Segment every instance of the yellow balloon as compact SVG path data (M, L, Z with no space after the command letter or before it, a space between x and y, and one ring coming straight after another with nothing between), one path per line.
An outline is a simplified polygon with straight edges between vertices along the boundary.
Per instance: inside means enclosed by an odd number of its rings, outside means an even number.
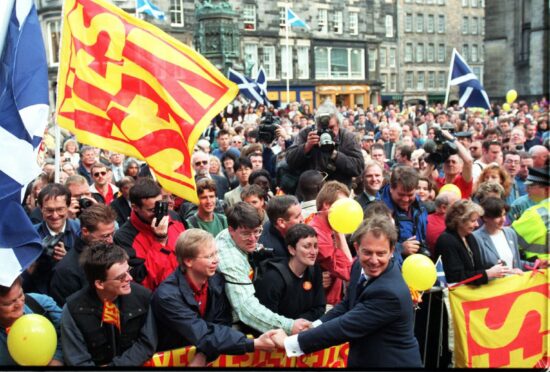
M512 89L508 91L506 95L506 100L508 104L511 104L516 100L517 96L518 95L516 90Z
M440 188L439 193L441 193L445 191L451 192L456 194L460 200L462 198L462 194L460 188L457 186L453 184L446 184Z
M382 111L383 109L382 105L378 105L376 108L376 111Z
M404 279L408 286L418 291L425 291L432 288L437 278L437 275L435 266L431 259L424 255L420 254L412 254L403 261L402 272Z
M7 339L8 350L11 356L19 365L26 366L46 366L53 358L57 345L57 334L53 325L46 317L36 314L27 314L16 320L10 329Z
M506 103L505 102L502 106L502 108L503 110L508 112L509 111L511 110L510 104Z
M533 110L535 111L539 111L540 107L538 104L534 104L533 106Z
M363 219L363 212L362 208L358 202L350 198L342 198L333 203L329 210L328 217L329 222L332 229L340 233L349 234L353 233L359 226Z

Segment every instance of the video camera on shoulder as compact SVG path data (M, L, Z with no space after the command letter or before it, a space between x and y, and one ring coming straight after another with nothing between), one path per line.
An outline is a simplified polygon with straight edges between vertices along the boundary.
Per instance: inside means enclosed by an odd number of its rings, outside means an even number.
M431 164L438 165L444 163L450 156L458 153L458 147L454 142L450 141L443 135L442 130L446 130L453 135L455 128L451 123L444 123L441 129L435 128L435 135L433 140L427 140L424 145L423 148L428 154L425 161Z
M55 246L61 241L63 237L63 233L58 233L60 234L53 235L53 236L49 234L44 237L42 241L42 247L45 255L51 257L53 257L54 251Z
M268 111L262 116L260 124L258 128L258 142L266 144L270 144L274 141L276 136L275 132L277 127L280 123L280 118L272 115L272 113Z

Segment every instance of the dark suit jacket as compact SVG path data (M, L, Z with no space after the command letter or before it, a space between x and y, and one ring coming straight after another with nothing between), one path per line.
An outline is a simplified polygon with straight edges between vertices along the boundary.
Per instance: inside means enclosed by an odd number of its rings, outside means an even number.
M223 200L224 194L230 190L229 181L224 177L216 175L210 175L215 182L216 184L216 192L218 199Z
M321 318L322 324L315 328L298 334L298 342L303 352L308 353L348 341L350 345L348 360L348 367L353 368L413 368L422 366L418 343L414 335L414 312L410 292L397 265L391 260L386 270L378 277L372 278L363 286L357 287L361 271L361 266L357 260L352 267L349 290L345 299Z
M131 212L131 208L127 200L121 195L115 199L111 202L110 206L114 209L117 215L116 220L119 226L122 226L130 217Z

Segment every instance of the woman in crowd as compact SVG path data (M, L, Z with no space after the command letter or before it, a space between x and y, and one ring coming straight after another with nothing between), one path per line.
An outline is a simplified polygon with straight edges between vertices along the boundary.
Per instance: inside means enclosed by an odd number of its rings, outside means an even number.
M78 144L76 140L72 138L69 138L64 142L63 147L63 159L67 159L74 167L78 167L79 166L80 156L78 150Z
M480 184L484 182L492 182L500 184L504 189L504 193L503 197L507 198L510 192L512 185L512 180L510 176L504 168L495 163L491 163L484 168L477 180L474 190L478 189Z
M476 240L472 233L478 226L478 218L483 215L483 209L478 205L469 200L459 200L448 208L445 218L446 230L441 234L436 243L436 253L441 254L446 278L448 282L460 282L478 275L479 277L469 283L478 285L487 283L489 279L498 278L510 273L511 269L499 263L487 269L483 266L481 259L480 250Z
M125 164L124 171L125 176L129 176L137 180L140 168L138 162L134 159L130 158L128 158Z
M222 171L222 168L220 159L214 155L209 155L210 165L209 169L209 173L212 175L216 175L218 176L225 177Z
M521 274L524 263L520 258L518 247L517 235L513 229L509 227L504 227L506 219L506 214L508 210L507 206L502 199L494 197L488 197L481 203L484 213L482 218L484 223L482 227L474 232L474 236L480 249L480 257L482 266L489 268L497 264L501 264L510 268L513 274Z
M319 318L324 314L326 302L322 282L322 273L320 267L315 264L318 252L317 241L317 234L313 228L304 224L297 224L290 228L285 237L290 256L289 260L266 260L263 268L254 283L257 297L262 304L274 312L292 319L302 318L313 321Z

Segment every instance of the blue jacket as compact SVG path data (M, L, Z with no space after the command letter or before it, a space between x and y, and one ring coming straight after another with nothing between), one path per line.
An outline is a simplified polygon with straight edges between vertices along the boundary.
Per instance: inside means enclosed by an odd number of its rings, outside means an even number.
M47 316L53 324L57 334L58 338L56 350L53 359L63 362L63 356L60 335L60 323L62 311L51 297L39 294L28 294L27 292L26 296L32 296L36 301L44 310L47 314ZM4 328L0 326L0 366L13 366L17 365L10 355L7 346L7 335ZM25 304L23 314L32 314L34 313L29 306Z
M348 360L348 368L418 368L422 366L418 343L414 335L414 311L410 293L397 264L391 260L386 270L379 277L369 279L363 287L357 286L361 272L361 265L356 261L352 268L350 282L347 295L344 300L321 318L322 324L317 327L299 334L298 341L301 349L307 353L349 341L350 345Z
M497 264L500 257L496 249L490 236L484 226L473 232L474 237L475 237L479 247L481 260L483 266L488 269ZM524 265L526 261L521 260L518 248L519 247L517 234L511 227L504 227L503 231L513 256L513 262L506 263L507 266L524 270Z
M416 239L427 247L426 242L427 214L426 209L421 202L418 196L411 206L411 215L404 211L394 204L390 192L390 185L388 184L379 191L381 200L385 203L392 212L392 214L398 233L398 243L395 250L395 255L397 262L401 265L403 261L402 253L403 249L401 243L415 235Z
M157 323L159 335L159 343L158 350L167 350L182 347L188 345L195 345L199 351L205 354L208 360L213 360L221 354L242 354L254 351L253 340L247 339L245 335L231 327L232 322L231 309L224 289L225 281L222 275L218 273L208 279L207 309L204 318L199 314L199 306L194 297L193 292L180 268L177 269L161 283L154 293L151 304Z

